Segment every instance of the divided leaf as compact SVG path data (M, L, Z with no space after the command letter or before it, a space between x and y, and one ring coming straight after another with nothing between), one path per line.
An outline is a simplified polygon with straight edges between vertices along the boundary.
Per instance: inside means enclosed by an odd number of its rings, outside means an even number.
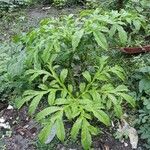
M68 70L67 69L63 69L60 74L60 80L64 83L65 80L68 74Z
M48 96L48 101L49 105L53 105L55 100L56 90L51 90Z
M117 27L119 38L121 43L125 45L127 41L127 34L125 30L124 31L123 27L118 25Z
M94 31L93 33L96 41L98 45L104 49L104 50L108 50L108 44L105 36L102 32L98 32Z
M114 105L114 109L115 113L118 118L121 118L123 114L122 109L122 108L119 104L115 104L117 105Z
M51 115L51 114L61 110L63 108L59 107L53 106L52 107L48 107L43 110L37 114L36 118L38 121L44 118L49 115Z
M90 133L87 125L85 120L83 120L82 128L81 135L81 139L82 145L85 150L89 150L91 146L92 142L91 134Z
M116 25L112 25L112 27L110 29L109 34L111 38L114 36L117 30L117 29Z
M84 93L85 87L86 89L86 84L84 83L80 83L80 85L79 86L81 94L83 91Z
M118 93L118 95L120 95L122 97L130 104L134 107L135 107L135 102L134 97L133 99L130 95L123 93Z
M52 124L50 123L44 126L44 127L40 132L38 136L41 142L44 143L45 143L50 133L52 128Z
M32 101L29 107L29 114L33 114L35 111L39 103L43 96L43 94L38 94L40 95L35 96Z
M84 33L84 29L82 29L80 30L75 32L72 38L72 45L74 51L78 46Z
M15 103L17 108L20 109L24 104L32 99L35 95L29 95L31 96L27 96L22 99L21 98L17 99L17 101Z
M110 125L110 121L109 117L104 111L100 110L96 111L95 109L93 112L93 113L96 118L101 122L108 126Z
M65 130L63 122L64 121L60 118L59 117L56 121L56 125L57 133L56 131L57 136L59 139L59 140L63 142L65 138Z
M91 76L89 72L87 71L83 72L82 74L87 81L90 82L91 82Z
M82 119L83 118L79 117L74 124L71 130L71 137L74 139L76 139L80 129L82 125Z

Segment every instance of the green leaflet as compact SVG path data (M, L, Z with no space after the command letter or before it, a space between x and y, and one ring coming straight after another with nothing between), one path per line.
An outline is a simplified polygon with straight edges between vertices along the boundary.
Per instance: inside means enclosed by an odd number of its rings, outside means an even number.
M43 96L43 94L38 94L40 95L35 96L32 101L29 107L29 113L32 114L34 113L39 103Z
M82 74L87 81L90 82L91 82L91 76L89 72L87 71L83 72Z
M65 112L65 114L69 121L70 120L72 119L72 114L71 107L70 106L66 106L64 110Z
M150 79L149 79L145 77L146 78L141 79L139 83L139 90L142 94L143 91L147 92L145 91L150 91Z
M143 67L139 69L138 68L138 72L146 73L150 73L150 66L145 66L147 67Z
M38 136L41 142L44 143L45 143L50 133L52 128L52 124L50 123L44 126L44 127L40 132Z
M106 106L108 110L110 110L112 106L112 102L109 98L106 103Z
M130 95L123 93L118 93L118 95L120 95L122 97L130 104L134 107L135 107L135 101Z
M91 125L88 127L91 134L91 135L95 135L95 136L99 134L100 132L99 128L97 127L95 127Z
M53 42L49 41L48 45L47 46L43 52L42 57L42 58L45 63L49 61L50 57L52 52L51 52L53 48Z
M69 93L70 91L72 94L73 90L73 87L70 83L68 86Z
M34 54L34 69L41 69L41 64L39 60L39 56L38 51L35 51Z
M93 110L93 113L96 118L101 122L108 126L110 125L110 120L108 116L104 111L100 110L96 111L97 110Z
M106 84L102 86L101 89L103 92L107 93L114 90L114 88L112 84Z
M48 101L49 105L53 105L55 101L56 90L51 90L49 94L48 95Z
M124 85L119 85L115 90L116 92L121 91L121 92L125 92L129 91L127 87Z
M36 117L37 120L40 120L44 118L49 115L51 115L51 114L61 110L63 108L59 107L51 106L53 107L48 107L38 113Z
M31 75L29 80L30 82L36 79L35 78L39 77L40 75L47 75L47 77L51 76L51 74L48 72L44 70L37 70L35 69L35 70L31 69L26 71L26 73L25 73L26 75ZM32 74L32 75L31 75Z
M29 96L34 95L34 96L38 95L39 91L30 90L26 90L23 94L23 96Z
M34 73L31 77L30 75L30 80L29 81L31 82L36 79L39 75L39 73Z
M53 43L56 54L58 51L59 53L61 49L60 44L59 42L61 42L57 39L54 40L54 45Z
M91 146L92 142L91 134L90 134L85 118L83 121L81 133L81 139L82 145L85 150L89 150Z
M62 98L66 98L67 94L68 94L66 90L62 90L64 91L61 91L61 96Z
M32 96L27 96L22 99L20 98L21 99L17 99L17 101L15 103L17 108L20 109L24 104L32 99L35 95L30 95Z
M80 129L81 129L82 123L82 118L80 116L73 125L72 129L71 130L71 137L74 139L76 139Z
M112 72L117 75L120 79L124 81L125 77L123 72L121 71L123 70L119 70L117 66L113 67L109 70Z
M121 106L119 104L115 104L114 106L114 110L117 117L120 118L121 118L123 114Z
M60 105L69 104L70 101L68 99L62 98L57 98L55 102L55 105Z
M104 50L108 50L108 44L105 36L102 32L94 31L93 33L96 41L98 45L104 49Z
M44 84L46 82L49 77L49 75L44 75L42 80Z
M75 32L73 36L72 37L72 45L74 52L75 50L78 46L84 33L84 29L82 29L80 30Z
M100 72L101 73L108 61L107 62L108 58L107 56L101 56L103 57L99 57L99 69L98 74ZM106 68L105 67L105 69L106 69Z
M74 118L80 115L80 111L78 107L79 106L75 104L77 103L73 103L71 106L71 108L72 114L71 112L72 118Z
M45 85L45 84L41 84L37 87L43 90L48 90L48 86Z
M113 103L115 106L118 102L117 99L113 94L109 94L107 95L108 97Z
M112 25L112 27L110 29L109 34L111 38L114 36L117 30L117 29L116 25Z
M141 27L141 22L138 20L133 20L133 24L137 32L138 31L139 31Z
M59 137L59 140L63 142L65 138L65 130L62 118L58 118L56 121L56 126L57 134L56 132L58 139Z
M101 99L100 94L95 90L91 90L91 92L90 93L93 99L93 101L98 102L100 103Z
M63 69L60 74L60 80L64 83L65 80L68 74L68 70L67 69Z
M85 88L86 88L86 84L84 83L80 83L79 88L81 93L84 92Z
M117 27L119 38L121 43L125 45L127 41L127 34L125 30L124 31L123 27L118 25Z

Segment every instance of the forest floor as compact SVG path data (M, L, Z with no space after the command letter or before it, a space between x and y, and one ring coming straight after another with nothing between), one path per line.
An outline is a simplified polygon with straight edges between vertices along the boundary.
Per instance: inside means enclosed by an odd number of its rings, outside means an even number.
M0 115L1 123L7 124L6 130L0 126L0 137L2 136L4 140L0 140L0 149L13 150L80 150L82 149L79 141L73 142L70 138L66 139L66 142L62 144L56 139L49 145L43 145L37 142L38 134L40 127L33 119L28 117L27 110L26 106L19 111L13 108L14 107L9 108L8 105L0 103ZM57 9L52 7L42 6L38 6L26 9L6 14L0 19L0 42L8 42L14 35L19 34L26 32L32 28L37 27L39 23L43 18L54 17L54 18L63 15L74 14L78 14L83 8L80 6L61 9ZM131 146L129 142L125 140L121 142L118 140L116 140L111 132L105 130L105 133L102 133L102 135L94 138L93 143L94 150L132 150ZM69 124L68 129L69 131Z

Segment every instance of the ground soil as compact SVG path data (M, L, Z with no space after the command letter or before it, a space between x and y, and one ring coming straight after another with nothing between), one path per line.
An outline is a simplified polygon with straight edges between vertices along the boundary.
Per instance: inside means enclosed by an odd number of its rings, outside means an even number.
M54 7L39 5L38 6L34 6L34 7L21 10L16 10L13 12L4 14L2 18L0 18L0 41L3 41L10 40L14 35L19 34L23 32L27 32L29 30L34 27L37 27L40 21L45 18L54 17L52 18L58 17L64 15L73 14L77 14L84 8L81 6L75 6L59 9Z

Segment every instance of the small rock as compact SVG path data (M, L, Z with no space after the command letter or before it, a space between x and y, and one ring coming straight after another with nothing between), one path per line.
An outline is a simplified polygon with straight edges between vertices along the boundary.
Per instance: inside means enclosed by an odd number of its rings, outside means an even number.
M128 143L124 143L124 146L127 147L128 145Z
M9 110L13 109L13 106L10 105L6 108Z
M10 129L11 128L9 124L7 123L0 123L0 127L2 127L6 129Z
M24 128L28 128L29 126L30 125L25 125Z
M0 119L0 123L4 123L5 121L5 120L2 116Z

